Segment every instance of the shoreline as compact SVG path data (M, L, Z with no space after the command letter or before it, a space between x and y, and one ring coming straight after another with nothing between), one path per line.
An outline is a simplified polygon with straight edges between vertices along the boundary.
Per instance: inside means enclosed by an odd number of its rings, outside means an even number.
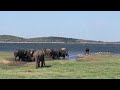
M83 54L81 54L77 55L79 54L75 55L75 57L88 56L101 55L107 55L120 56L120 53L116 53L106 52L97 52L95 53L91 53L87 55ZM0 51L0 55L2 53L14 53L14 51ZM73 55L72 53L71 55Z
M17 44L22 43L65 43L63 42L0 42L1 43L19 43Z
M104 44L102 45L109 44L120 44L120 43L111 43L107 42L103 43L88 43L90 42L86 43L88 42L84 43L85 42L81 43L75 43L67 42L69 43L61 42L0 42L1 43L17 43L17 44L21 43L25 44L23 43L54 43L58 44L56 43L61 44Z

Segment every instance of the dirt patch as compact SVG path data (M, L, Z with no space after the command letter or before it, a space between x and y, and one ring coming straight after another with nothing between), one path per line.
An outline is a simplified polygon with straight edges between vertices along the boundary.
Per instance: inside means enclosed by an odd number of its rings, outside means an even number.
M15 64L19 63L17 64L22 63L24 62L16 61L13 59L0 59L0 63L8 64L17 63Z
M27 63L28 62L16 61L13 59L7 59L9 60L5 59L0 59L0 66L1 64L0 68L7 70L16 69L17 68L24 67Z
M0 63L5 63L6 64L14 62L12 60L8 60L2 59L1 61L0 59Z

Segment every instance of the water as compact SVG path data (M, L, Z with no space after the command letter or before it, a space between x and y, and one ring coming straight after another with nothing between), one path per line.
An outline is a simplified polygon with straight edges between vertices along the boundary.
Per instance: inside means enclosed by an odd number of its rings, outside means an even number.
M120 45L118 44L62 44L58 43L60 44L54 43L0 43L0 51L15 51L17 49L34 49L49 48L61 48L65 47L63 48L68 48L69 52L69 58L66 59L70 59L74 60L76 57L77 56L81 54L84 54L85 53L85 49L88 48L90 49L90 53L101 52L110 52L115 54L119 54L120 52Z

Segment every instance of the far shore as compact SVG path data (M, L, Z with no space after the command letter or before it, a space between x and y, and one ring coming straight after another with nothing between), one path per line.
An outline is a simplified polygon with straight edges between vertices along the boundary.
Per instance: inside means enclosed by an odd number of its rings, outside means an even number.
M1 43L65 43L63 42L0 42Z
M1 41L0 43L19 43L17 44L22 43L54 43L67 44L120 44L120 43L110 42L105 42L101 43L93 42L94 43L90 42L82 42L78 43L66 42L68 43L62 42L3 42Z

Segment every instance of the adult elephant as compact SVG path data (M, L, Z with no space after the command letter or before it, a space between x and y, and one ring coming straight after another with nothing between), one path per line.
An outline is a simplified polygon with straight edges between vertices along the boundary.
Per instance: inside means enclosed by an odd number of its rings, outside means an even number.
M36 50L32 49L31 49L27 51L26 55L26 59L29 61L35 61L34 56L33 58L33 54L34 54Z
M54 59L60 59L61 56L64 60L65 58L65 56L69 56L68 53L68 49L64 48L59 48L61 49L52 49L50 53L50 54L53 60Z
M51 55L52 59L57 59L55 58L59 59L61 54L61 53L59 49L52 49L50 53L50 57Z
M66 55L67 56L69 57L68 50L67 48L66 48L61 48L60 51L60 57L63 57L64 60Z
M19 61L23 60L22 61L25 60L27 52L26 50L19 50L21 49L17 50L14 52L15 61L18 56L18 60L21 60Z
M35 59L36 65L36 69L39 67L44 67L42 66L45 65L45 61L44 57L46 54L46 50L45 49L41 49L41 50L34 51L36 52L33 54L33 56ZM40 66L40 62L41 62L41 66Z
M52 49L44 49L46 54L46 56L47 56L51 57L51 53Z
M19 50L21 49L17 50L14 52L15 61L18 56L18 60L21 61L33 61L34 60L33 57L33 53L36 51L34 49L28 50Z

